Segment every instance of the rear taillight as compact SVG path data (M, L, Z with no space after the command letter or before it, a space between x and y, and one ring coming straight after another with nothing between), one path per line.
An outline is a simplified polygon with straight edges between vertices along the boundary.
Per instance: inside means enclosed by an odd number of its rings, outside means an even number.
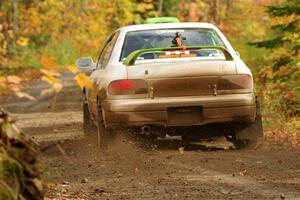
M243 75L231 75L223 76L219 79L218 84L218 90L230 90L243 89L247 89L252 90L253 88L253 81L252 76L248 75L249 74L245 74Z
M121 80L117 80L113 81L109 84L108 91L110 95L131 95L142 94L146 94L148 93L148 89L146 81L138 79L133 79L131 80L125 79Z

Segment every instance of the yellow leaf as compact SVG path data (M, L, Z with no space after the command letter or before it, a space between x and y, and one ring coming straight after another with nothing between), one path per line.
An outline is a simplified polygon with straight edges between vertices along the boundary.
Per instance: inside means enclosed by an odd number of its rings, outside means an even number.
M41 95L46 95L52 93L54 93L56 91L52 88L47 88L49 89L45 89L41 91Z
M244 169L240 171L240 175L243 176L249 175L249 172L245 169Z
M23 80L19 77L14 75L10 76L9 77L8 75L7 80L8 83L17 84L21 84L19 83Z
M14 34L12 30L8 30L10 31L7 31L8 36L12 39L14 38ZM25 47L27 45L26 43ZM27 43L28 43L28 42L27 41Z
M22 37L18 38L19 39L15 42L19 45L22 46L27 46L29 42L29 39L24 37Z
M53 83L52 89L53 87L54 91L58 93L59 92L60 92L63 87L64 86L60 83L55 83L54 85Z
M42 76L42 78L41 79L46 82L47 82L52 85L58 82L58 79L54 78L56 77L48 76Z
M26 98L30 100L35 100L35 98L27 93L21 92L17 92L15 93L17 97L18 96L20 98Z
M4 76L0 76L0 87L4 88L7 87L7 80Z
M236 162L241 163L242 161L240 157L241 156L238 156L235 161Z
M61 76L61 74L54 70L50 70L42 69L40 70L44 75L49 76L57 77Z
M57 93L61 91L63 87L63 85L61 83L57 82L55 83L53 83L51 88L45 89L41 91L41 95L45 95L56 92Z
M52 69L57 67L57 65L56 61L54 57L46 56L44 55L43 57L42 55L41 62L44 68L48 69Z
M69 71L70 71L75 74L79 72L79 69L74 65L69 65L68 67Z
M74 80L76 80L81 89L86 88L92 88L93 86L91 79L83 73L81 73L77 75L74 78Z

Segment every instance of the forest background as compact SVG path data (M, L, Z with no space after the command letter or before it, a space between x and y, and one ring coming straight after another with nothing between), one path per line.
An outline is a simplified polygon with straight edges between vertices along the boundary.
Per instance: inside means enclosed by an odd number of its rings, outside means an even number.
M262 97L264 125L266 131L270 130L277 134L300 133L300 58L299 54L300 40L300 0L113 0L109 1L103 0L0 0L0 95L9 94L14 88L10 84L26 81L43 73L42 68L51 65L63 68L70 65L79 57L90 55L96 58L108 35L117 28L125 25L142 23L148 17L168 16L177 17L183 22L209 22L218 26L225 34L236 50L240 53L241 57L251 69L255 77L257 93Z

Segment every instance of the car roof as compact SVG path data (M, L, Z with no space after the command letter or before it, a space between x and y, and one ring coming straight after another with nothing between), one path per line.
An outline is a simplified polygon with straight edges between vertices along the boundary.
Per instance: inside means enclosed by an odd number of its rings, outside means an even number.
M126 26L119 29L127 32L134 31L147 30L160 29L164 29L169 28L167 29L178 28L207 28L216 30L218 28L214 25L209 23L196 23L189 22L185 23L166 23L148 24L143 24Z

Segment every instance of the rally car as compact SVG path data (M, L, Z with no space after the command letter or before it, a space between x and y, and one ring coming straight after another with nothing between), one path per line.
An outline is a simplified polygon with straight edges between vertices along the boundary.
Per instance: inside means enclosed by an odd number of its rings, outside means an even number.
M160 23L158 18L146 24L128 26L120 28L111 34L101 51L96 62L89 57L78 59L76 63L79 69L90 75L93 85L93 89L83 89L83 120L85 133L89 134L91 125L97 125L100 143L105 144L115 127L127 127L139 134L150 135L154 138L158 136L162 138L167 135L175 135L182 136L183 140L189 141L223 135L238 148L253 148L262 137L262 127L259 98L255 94L253 79L252 73L219 29L214 25L207 23L169 23L165 20Z

